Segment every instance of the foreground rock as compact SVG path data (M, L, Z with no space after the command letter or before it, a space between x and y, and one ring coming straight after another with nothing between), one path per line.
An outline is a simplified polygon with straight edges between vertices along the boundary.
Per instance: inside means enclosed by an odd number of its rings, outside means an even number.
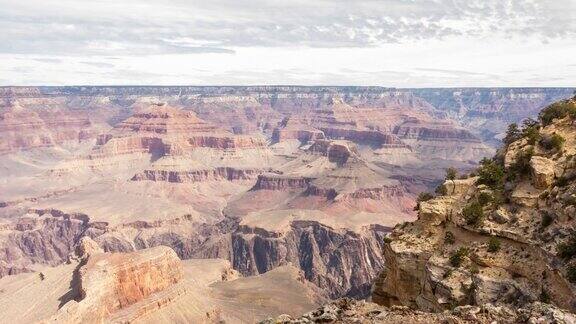
M553 306L541 303L534 303L519 309L504 307L498 307L488 304L481 306L465 306L457 307L453 310L440 313L427 313L410 309L402 306L384 307L374 303L349 299L340 299L316 310L294 318L285 314L275 318L270 318L260 322L260 324L315 323L388 323L392 324L413 323L429 324L460 323L549 323L567 324L576 322L576 318L573 314L567 313Z
M520 135L492 160L485 160L477 172L478 177L446 182L443 186L444 195L420 203L418 221L397 226L388 238L389 242L385 247L385 268L374 284L373 301L386 306L401 305L425 311L441 312L459 305L483 305L490 304L532 308L532 302L541 301L574 312L576 308L576 268L574 264L576 241L575 237L574 199L576 192L574 155L576 151L576 127L570 114L562 118L561 112L555 111L561 117L553 120L543 119L541 128L525 129L524 134L532 133L533 144L529 144L529 137ZM557 145L553 147L537 139L558 136ZM574 101L560 103L565 110L576 109ZM555 105L543 110L543 115L550 114Z

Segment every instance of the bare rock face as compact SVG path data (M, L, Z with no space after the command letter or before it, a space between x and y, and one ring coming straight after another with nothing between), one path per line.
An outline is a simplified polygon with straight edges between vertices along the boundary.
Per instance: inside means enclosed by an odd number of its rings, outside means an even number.
M5 235L0 242L0 260L7 264L4 271L0 271L0 276L30 271L31 267L36 263L55 265L59 264L67 260L69 255L73 250L74 245L88 227L88 220L85 214L67 214L54 210L36 210L20 218L8 228L3 231Z
M285 176L277 174L272 173L270 174L265 174L259 175L257 181L252 190L284 190L301 189L307 189L312 178L303 177Z
M261 170L253 169L240 169L229 167L219 167L212 169L188 170L175 170L147 169L133 176L131 180L134 181L141 181L146 180L158 182L183 183L189 183L213 181L225 180L228 181L238 181L255 179L261 172Z
M388 229L376 226L359 233L332 229L317 222L307 221L294 221L285 233L247 227L241 227L238 233L232 234L232 263L236 269L246 275L252 275L267 272L283 264L291 263L298 266L303 271L305 278L332 296L366 296L370 289L370 283L382 266L382 248L379 242L386 233Z
M80 293L78 302L73 300L65 304L52 320L63 323L92 322L104 321L116 312L144 300L153 294L167 289L181 280L183 274L180 260L174 251L167 247L158 246L154 248L126 254L114 254L94 253L88 256L84 264L80 264L78 288ZM84 240L82 245L92 244Z
M533 156L530 161L530 165L532 173L532 177L533 185L537 188L541 189L549 187L554 179L555 174L554 169L554 162L551 160L544 157L537 156Z

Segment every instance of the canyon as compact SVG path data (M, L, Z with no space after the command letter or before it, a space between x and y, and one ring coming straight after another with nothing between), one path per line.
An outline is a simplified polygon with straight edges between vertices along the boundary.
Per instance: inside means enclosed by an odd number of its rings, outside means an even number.
M424 311L442 311L453 305L464 305L469 301L497 303L492 290L507 290L511 299L521 297L532 302L542 293L541 281L552 287L545 292L557 307L573 310L572 289L549 263L543 263L547 255L520 238L529 236L547 247L558 243L570 222L554 223L546 240L532 223L497 222L510 217L512 206L499 206L484 227L473 229L449 217L481 192L470 178L444 182L445 170L452 166L463 174L476 169L481 158L497 155L508 124L534 116L549 103L571 97L573 88L397 89L373 87L308 87L286 86L223 87L157 87L0 87L0 300L5 318L18 322L220 322L253 322L287 313L295 317L339 297L364 298L370 296L379 306L353 304L369 313L368 308L409 306ZM537 147L531 162L534 182L527 180L510 189L519 219L530 219L528 209L539 204L558 213L557 200L537 198L544 192L553 192L552 181L567 160L569 149L551 165L549 152ZM478 274L459 268L443 279L450 253L459 244L472 240L470 259L481 267ZM485 233L499 236L513 255L527 253L525 262L547 264L533 269L502 255L496 258L481 251L489 239ZM561 132L566 148L574 148L570 122L542 129L542 137ZM28 310L9 306L10 300L23 300L43 293L42 305ZM416 202L419 192L432 191L440 185L446 193L428 201ZM526 145L519 142L507 146L510 161ZM442 244L447 230L454 234L454 248ZM546 312L542 306L524 304L532 312ZM568 197L567 189L555 189L555 197ZM519 286L512 281L517 275L527 279ZM473 296L463 287L475 284ZM554 219L570 219L563 214ZM498 271L498 279L489 276Z

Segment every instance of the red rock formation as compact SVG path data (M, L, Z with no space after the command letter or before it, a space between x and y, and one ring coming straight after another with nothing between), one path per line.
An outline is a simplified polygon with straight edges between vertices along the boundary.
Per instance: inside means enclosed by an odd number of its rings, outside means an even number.
M79 266L78 287L72 287L79 290L79 301L72 300L65 304L51 320L63 323L92 322L100 322L105 321L119 311L137 303L144 301L153 294L164 291L172 287L182 279L183 272L180 260L173 250L164 246L160 246L131 253L100 253L96 250L89 254L85 254L83 261ZM132 310L142 316L152 309L145 308L140 310ZM155 308L161 308L163 303L158 303ZM150 305L144 304L145 307Z
M91 124L87 117L82 115L67 111L51 111L47 113L38 112L31 109L24 108L16 102L12 102L10 107L0 110L0 137L3 139L0 142L0 153L14 152L23 149L27 149L43 147L50 147L70 141L78 142L91 138L93 135L90 129Z
M132 153L149 153L159 157L167 154L174 155L182 155L188 150L192 150L196 148L231 149L262 148L266 146L264 139L247 136L238 136L227 132L198 118L193 112L181 110L161 104L155 104L138 112L116 126L110 133L100 136L97 142L98 146L91 156L98 157L110 155Z

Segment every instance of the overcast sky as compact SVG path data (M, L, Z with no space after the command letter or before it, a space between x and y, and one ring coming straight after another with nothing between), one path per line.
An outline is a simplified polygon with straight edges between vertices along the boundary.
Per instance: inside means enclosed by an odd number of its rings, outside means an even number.
M576 0L271 0L0 0L0 85L69 85L82 84L105 85L204 85L291 84L314 85L375 85L397 87L489 86L576 86Z

